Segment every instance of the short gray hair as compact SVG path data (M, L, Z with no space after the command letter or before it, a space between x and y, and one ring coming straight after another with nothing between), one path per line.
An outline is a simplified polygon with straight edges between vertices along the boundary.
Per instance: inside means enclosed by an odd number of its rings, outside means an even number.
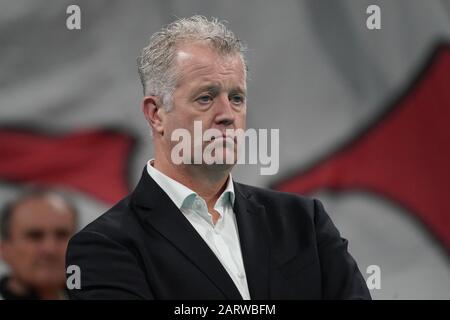
M143 48L141 54L137 59L138 70L143 88L144 95L153 95L161 97L163 105L165 106L166 110L170 110L172 103L172 95L179 78L179 74L172 64L177 50L180 45L187 41L206 41L210 43L212 48L222 55L239 54L246 71L247 67L245 56L246 47L224 23L215 18L209 19L203 16L196 15L191 17L178 19L155 33L151 36L149 45Z

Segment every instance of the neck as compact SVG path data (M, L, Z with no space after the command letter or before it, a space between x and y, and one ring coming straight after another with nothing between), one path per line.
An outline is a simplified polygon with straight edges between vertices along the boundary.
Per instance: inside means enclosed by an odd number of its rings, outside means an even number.
M156 156L153 165L156 169L173 179L184 185L195 192L205 200L209 208L213 208L218 198L226 187L227 181L232 168L232 166L206 165L175 165L169 160L160 159Z

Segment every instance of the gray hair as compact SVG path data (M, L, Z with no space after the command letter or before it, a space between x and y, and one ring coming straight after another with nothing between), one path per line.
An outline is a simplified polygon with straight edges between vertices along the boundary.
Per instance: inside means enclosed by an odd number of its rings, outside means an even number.
M245 46L224 23L215 18L209 19L201 15L196 15L191 17L178 19L155 33L151 36L149 45L143 48L141 54L137 59L138 70L143 88L144 95L153 95L161 97L163 104L167 111L171 110L172 102L172 95L179 79L180 74L173 65L173 60L179 46L188 41L207 41L214 50L223 55L238 54L244 64L246 73L247 67L245 57Z

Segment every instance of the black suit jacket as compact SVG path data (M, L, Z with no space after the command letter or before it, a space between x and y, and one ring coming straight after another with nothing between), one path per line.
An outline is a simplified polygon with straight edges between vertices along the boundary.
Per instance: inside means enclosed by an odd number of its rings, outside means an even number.
M227 272L205 242L175 205L144 169L142 178L133 192L73 237L69 243L65 265L79 265L81 272L81 289L70 290L69 294L72 299L243 299ZM347 241L341 237L319 201L291 194L262 189L234 182L235 194L234 207L249 290L252 299L370 299L370 294L354 260L347 251Z

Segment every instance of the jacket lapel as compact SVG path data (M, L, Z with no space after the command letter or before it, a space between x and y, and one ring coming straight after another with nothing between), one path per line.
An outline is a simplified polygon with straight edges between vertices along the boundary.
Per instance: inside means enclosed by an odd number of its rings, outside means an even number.
M268 241L269 235L265 218L266 213L264 206L260 205L252 199L252 195L246 192L243 186L234 182L235 196L234 212L235 211L239 234L244 265L251 299L269 299L269 271L270 247Z
M167 195L147 173L145 168L143 174L131 197L131 202L140 218L147 223L148 223L164 237L181 251L194 264L205 274L228 299L238 300L242 298L234 283L220 262L212 251L193 227Z

